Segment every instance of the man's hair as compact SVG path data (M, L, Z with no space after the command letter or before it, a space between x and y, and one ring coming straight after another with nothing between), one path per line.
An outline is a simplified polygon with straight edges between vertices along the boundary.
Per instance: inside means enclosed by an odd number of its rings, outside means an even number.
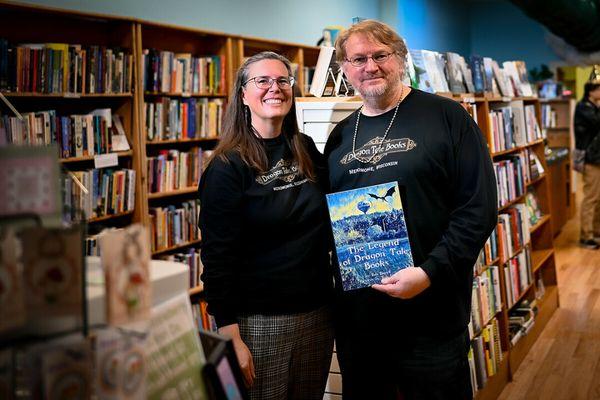
M342 63L346 58L346 43L351 36L355 34L363 34L373 41L378 42L389 47L398 54L401 60L405 60L407 53L407 49L405 44L401 37L387 24L374 20L364 20L354 25L340 33L335 43L336 51L336 59L338 63Z
M596 83L586 82L584 86L584 94L582 99L584 100L588 99L591 91L593 91L599 87L600 87L600 83Z

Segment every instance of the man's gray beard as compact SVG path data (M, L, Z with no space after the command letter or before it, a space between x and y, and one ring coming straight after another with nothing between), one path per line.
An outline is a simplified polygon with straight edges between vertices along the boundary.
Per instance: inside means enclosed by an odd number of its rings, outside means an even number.
M378 87L368 88L363 91L357 88L357 90L361 96L361 97L366 98L373 98L380 97L393 92L396 87L402 82L400 76L396 76L387 81L386 84L382 85Z

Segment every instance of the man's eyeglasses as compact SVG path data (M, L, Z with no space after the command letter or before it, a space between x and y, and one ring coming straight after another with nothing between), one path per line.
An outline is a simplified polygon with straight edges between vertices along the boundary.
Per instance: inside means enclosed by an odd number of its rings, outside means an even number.
M283 77L273 78L266 76L259 76L248 79L244 84L245 86L248 82L253 81L258 89L266 90L271 88L275 81L280 89L289 89L294 85L295 81L295 77Z
M364 55L356 56L345 60L355 67L361 67L367 64L369 58L373 60L377 64L382 64L386 62L392 55L397 54L394 52L378 52L368 56L362 56Z

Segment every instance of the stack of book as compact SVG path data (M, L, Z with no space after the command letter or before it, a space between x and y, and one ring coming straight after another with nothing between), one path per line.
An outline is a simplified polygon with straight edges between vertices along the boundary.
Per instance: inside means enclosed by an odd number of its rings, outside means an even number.
M0 144L31 145L46 145L57 143L62 158L89 156L113 152L113 137L117 135L125 135L122 122L119 115L113 114L110 109L99 109L83 115L58 116L55 110L23 113L23 120L10 116L0 114ZM116 150L122 150L116 146ZM126 148L130 148L127 143Z
M504 263L522 249L525 245L529 243L530 237L530 229L529 220L525 205L521 203L510 207L505 212L498 214L498 228L499 250L501 262Z
M493 265L474 278L472 290L472 303L471 320L469 326L471 337L478 334L481 330L496 313L501 310L501 304L502 306L499 272L499 266Z
M150 209L151 235L152 251L159 251L200 239L200 232L198 228L198 220L200 204L198 200L191 200L183 203L179 208L173 205L166 207L154 207Z
M144 88L145 92L179 94L224 94L226 89L225 82L225 61L224 57L216 55L201 57L195 57L188 53L176 53L168 51L160 51L153 49L144 49L142 58Z
M104 46L82 46L78 44L55 43L15 44L10 43L5 39L0 39L0 75L0 90L12 92L25 92L49 94L62 94L66 93L81 94L106 94L131 93L132 71L132 55L126 50L119 48L111 48Z
M510 259L504 270L505 275L506 289L507 306L511 307L528 288L533 283L533 278L530 253L528 248L526 248L516 256Z
M502 350L500 339L499 323L497 318L493 318L482 330L480 335L476 336L471 342L471 346L468 354L468 358L471 374L471 381L474 394L478 390L483 388L490 377L494 376L497 372L504 357Z
M182 139L213 138L219 136L224 109L224 104L222 99L193 98L180 100L161 97L145 103L146 125L146 135L150 141Z
M188 152L184 152L172 149L170 150L160 150L157 157L148 157L147 161L148 169L148 187L149 193L167 192L182 189L191 188L196 186L200 178L204 158L202 149L198 147L194 147Z
M525 191L528 173L527 168L527 161L523 154L507 157L503 160L494 162L494 168L498 189L498 207L500 208L523 195Z
M216 322L213 316L208 313L207 308L208 306L206 300L200 300L197 302L191 304L192 308L193 315L198 329L202 329L208 331L217 332L217 327Z
M531 301L523 300L519 305L512 310L509 315L509 336L511 343L513 346L524 336L529 332L534 325L536 315L538 310L537 305L535 300Z
M131 169L91 169L83 171L76 171L72 173L86 189L87 193L68 176L63 178L63 201L66 211L64 217L65 222L72 221L78 218L77 210L82 210L87 218L95 218L122 213L134 210L135 200L135 185L136 171Z
M160 257L161 259L180 262L188 265L189 269L189 287L190 289L198 287L202 285L201 277L203 270L203 266L200 257L200 250L195 248L191 248L184 252L166 255Z

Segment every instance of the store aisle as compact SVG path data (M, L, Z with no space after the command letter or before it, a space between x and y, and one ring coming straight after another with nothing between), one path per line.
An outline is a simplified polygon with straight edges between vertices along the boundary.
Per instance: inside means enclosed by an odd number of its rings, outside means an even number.
M577 245L579 225L577 219L572 219L565 226L555 242L560 306L513 377L513 382L506 386L499 399L511 400L528 399L600 399L600 250L585 250Z

